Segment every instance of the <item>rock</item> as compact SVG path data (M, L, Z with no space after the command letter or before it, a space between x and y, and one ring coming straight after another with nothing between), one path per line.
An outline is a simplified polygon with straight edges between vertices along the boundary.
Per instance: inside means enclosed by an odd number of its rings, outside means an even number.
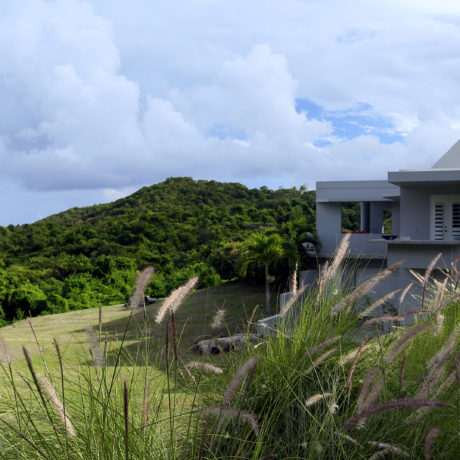
M252 343L258 342L259 337L253 334L249 335L245 334L238 334L233 336L227 337L215 338L199 341L192 349L192 351L200 355L218 354L222 352L227 352L236 350L242 347L248 340Z

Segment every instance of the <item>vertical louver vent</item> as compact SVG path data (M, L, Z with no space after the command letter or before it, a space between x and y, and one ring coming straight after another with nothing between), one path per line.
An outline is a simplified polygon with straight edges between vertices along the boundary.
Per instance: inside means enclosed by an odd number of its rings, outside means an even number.
M456 240L460 240L460 203L453 203L452 206L452 239Z
M445 208L444 203L435 203L434 206L434 240L444 240L444 226L445 212Z

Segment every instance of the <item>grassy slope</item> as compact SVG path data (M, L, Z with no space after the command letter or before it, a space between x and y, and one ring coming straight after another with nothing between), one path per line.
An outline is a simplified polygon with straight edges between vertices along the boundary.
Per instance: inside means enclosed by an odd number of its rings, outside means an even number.
M263 288L239 283L229 283L215 287L194 292L184 302L177 314L177 322L181 337L179 348L180 356L185 361L197 358L190 350L196 339L200 337L226 335L232 332L242 330L255 305L263 303L264 299ZM49 366L53 367L58 365L52 339L56 338L60 345L65 365L70 372L79 359L88 356L88 339L86 327L92 325L98 332L98 308L33 318L32 323ZM22 345L29 350L34 362L39 363L41 359L33 333L26 319L0 329L0 336L6 342L9 354L19 363L23 362ZM123 335L131 313L121 305L103 307L103 337L109 338L112 350L118 345ZM149 364L153 364L164 346L164 325L157 325L153 320L160 303L147 306L147 326L151 360ZM145 326L142 309L137 309L129 322L124 349L134 356L139 348L145 345ZM217 330L211 330L210 325L217 308L226 309L225 325ZM264 315L259 310L257 318ZM214 360L223 360L219 356Z

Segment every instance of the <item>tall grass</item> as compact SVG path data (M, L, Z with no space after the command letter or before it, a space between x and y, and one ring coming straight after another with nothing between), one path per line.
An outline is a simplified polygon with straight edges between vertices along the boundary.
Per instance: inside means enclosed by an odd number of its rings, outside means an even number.
M68 375L56 340L55 345L59 366L52 367L41 353L42 361L31 362L26 349L27 371L8 357L1 364L7 386L1 389L0 420L5 427L0 432L1 458L96 459L186 459L263 458L334 459L394 457L454 459L459 450L460 404L458 388L460 371L459 344L460 319L456 272L445 272L446 282L430 280L431 273L421 278L423 294L414 325L405 328L389 327L390 333L381 334L382 318L369 324L375 329L363 328L361 297L391 270L382 273L354 291L342 282L345 248L341 247L336 260L327 265L316 287L304 292L302 305L283 310L283 323L277 327L277 333L230 355L217 368L204 360L184 361L175 319L181 302L197 281L192 280L177 291L163 305L155 319L146 317L138 330L164 336L164 348L152 361L147 333L138 352L128 352L126 330L117 347L106 340L102 318L98 335L91 327L88 331L88 351L82 356L77 374ZM390 324L401 317L392 315Z

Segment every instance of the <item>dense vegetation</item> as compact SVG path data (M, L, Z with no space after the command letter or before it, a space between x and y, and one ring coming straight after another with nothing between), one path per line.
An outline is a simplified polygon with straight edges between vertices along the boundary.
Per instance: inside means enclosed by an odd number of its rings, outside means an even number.
M237 261L242 241L256 231L277 231L287 243L299 248L315 227L315 193L293 188L274 191L267 188L251 189L236 183L220 183L213 181L195 181L190 178L171 178L162 183L143 188L130 196L112 203L82 208L74 208L29 225L0 227L0 319L9 321L29 314L36 315L46 312L60 312L94 306L99 303L108 304L124 302L134 286L137 270L148 264L155 266L156 273L146 293L155 296L164 296L191 276L199 274L201 287L211 286L239 276ZM245 276L263 280L263 268L253 267ZM288 272L288 264L280 264L278 270Z

